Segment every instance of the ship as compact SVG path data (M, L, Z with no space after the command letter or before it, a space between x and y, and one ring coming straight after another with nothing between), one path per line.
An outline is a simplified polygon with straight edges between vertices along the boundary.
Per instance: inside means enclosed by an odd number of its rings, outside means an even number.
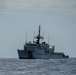
M27 42L25 42L24 47L23 49L17 49L19 59L62 59L69 58L69 56L64 54L64 52L55 52L55 45L49 45L49 44L45 42L41 42L41 40L45 37L41 36L41 25L39 25L38 31L38 35L35 37L34 37L36 40L32 42L31 41Z

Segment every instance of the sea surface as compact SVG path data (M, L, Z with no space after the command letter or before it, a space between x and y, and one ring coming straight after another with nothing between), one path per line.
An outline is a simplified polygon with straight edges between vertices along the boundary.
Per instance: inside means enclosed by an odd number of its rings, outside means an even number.
M62 59L27 59L23 60L10 58L11 59L4 58L6 59L2 58L4 59L0 58L0 75L76 75L76 58Z

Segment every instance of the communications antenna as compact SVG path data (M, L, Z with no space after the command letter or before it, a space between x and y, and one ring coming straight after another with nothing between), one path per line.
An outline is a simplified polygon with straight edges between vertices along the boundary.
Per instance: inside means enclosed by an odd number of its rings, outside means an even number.
M33 37L33 43L34 41L35 36L35 32L34 30Z
M26 31L26 44L27 42L27 29Z
M48 44L50 44L50 31L48 34Z

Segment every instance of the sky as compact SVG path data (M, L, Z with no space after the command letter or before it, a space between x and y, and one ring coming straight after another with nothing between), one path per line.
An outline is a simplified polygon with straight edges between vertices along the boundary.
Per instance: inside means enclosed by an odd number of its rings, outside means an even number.
M58 52L63 52L66 54L64 55L69 55L71 57L76 57L76 0L0 0L0 58L18 58L17 49L23 49L23 45L25 44L26 38L26 31L27 33L27 41L33 41L34 39L34 31L36 36L37 33L38 27L40 24L42 29L41 33L44 37L44 41L45 41L50 44L55 45L55 51ZM50 40L49 38L50 36Z

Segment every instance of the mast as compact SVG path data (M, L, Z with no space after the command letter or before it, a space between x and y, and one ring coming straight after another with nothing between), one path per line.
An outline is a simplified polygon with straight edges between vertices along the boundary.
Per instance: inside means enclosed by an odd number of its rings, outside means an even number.
M41 26L39 25L38 35L34 38L38 39L36 41L37 44L40 44L40 39L43 39L43 37L41 37Z

